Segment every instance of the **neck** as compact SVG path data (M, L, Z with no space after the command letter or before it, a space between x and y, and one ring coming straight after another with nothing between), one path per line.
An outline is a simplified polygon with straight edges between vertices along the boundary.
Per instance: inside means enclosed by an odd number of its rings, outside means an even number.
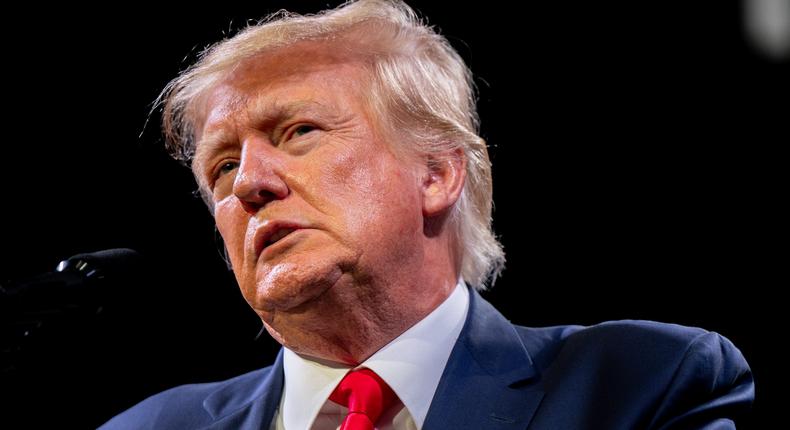
M449 245L437 237L428 241L422 252L413 261L382 273L372 272L359 273L353 271L342 275L337 283L316 299L289 310L261 316L267 329L277 341L297 353L318 359L355 366L364 361L377 351L424 318L446 300L458 282L458 273L453 255L448 252Z

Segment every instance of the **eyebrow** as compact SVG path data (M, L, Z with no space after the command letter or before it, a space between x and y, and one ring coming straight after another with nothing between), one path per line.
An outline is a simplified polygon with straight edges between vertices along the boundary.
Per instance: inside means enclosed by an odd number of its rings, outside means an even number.
M271 130L274 126L294 117L300 114L313 113L329 121L340 116L335 112L316 100L300 100L283 103L276 100L263 100L252 101L248 103L249 109L247 109L248 114L253 119L252 124L256 129ZM235 133L223 127L208 133L197 142L195 148L195 155L193 159L193 166L202 167L202 164L211 159L216 155L233 146L234 144Z
M196 167L203 169L205 163L216 155L222 152L233 145L232 142L232 133L223 128L209 133L196 143L192 165L193 169Z

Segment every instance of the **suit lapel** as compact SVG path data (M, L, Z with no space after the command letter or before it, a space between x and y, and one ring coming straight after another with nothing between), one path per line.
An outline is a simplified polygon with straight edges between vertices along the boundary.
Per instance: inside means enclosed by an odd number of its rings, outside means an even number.
M279 406L284 386L283 361L283 353L282 348L275 361L261 383L257 384L248 391L241 390L233 384L229 384L224 388L213 393L204 400L203 407L217 420L204 429L230 429L251 428L267 430L272 421Z
M528 353L512 325L475 291L471 290L467 319L446 366L424 423L423 430L454 428L459 429L526 429L544 394L536 382L538 376ZM205 429L232 429L245 428L268 429L279 406L284 385L283 368L283 354L281 350L270 370L261 383L246 392L239 392L239 388L230 384L208 396L204 402L204 408L217 420Z
M463 329L452 351L423 426L423 430L452 428L461 429L523 429L527 427L544 394L536 382L538 376L531 359L514 328L508 321L475 291L471 290L468 316Z

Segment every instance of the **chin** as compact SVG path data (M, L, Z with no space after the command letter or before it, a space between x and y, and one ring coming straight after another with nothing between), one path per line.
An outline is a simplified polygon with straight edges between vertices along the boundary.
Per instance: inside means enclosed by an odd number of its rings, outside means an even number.
M245 292L245 297L255 310L278 311L295 311L324 295L343 279L354 271L358 261L352 252L344 247L328 246L324 243L301 242L300 246L292 248L268 260L258 260L247 272L246 279L250 281Z
M281 263L272 268L260 267L247 288L243 289L245 297L250 305L256 310L275 312L295 311L322 296L336 284L344 273L336 266L300 265L289 263Z

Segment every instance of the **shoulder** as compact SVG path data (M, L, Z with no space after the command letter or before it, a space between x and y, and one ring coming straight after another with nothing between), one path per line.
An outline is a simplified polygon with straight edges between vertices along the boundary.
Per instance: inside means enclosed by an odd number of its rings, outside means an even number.
M561 393L568 398L582 392L595 399L606 399L606 403L621 405L623 411L631 407L641 413L651 412L639 417L639 426L648 428L679 424L683 425L720 420L733 420L748 411L753 400L754 388L750 369L742 354L729 340L717 333L698 328L648 321L627 320L606 322L592 326L565 326L541 328L515 327L526 347L543 376L543 383L547 390Z
M665 349L676 351L694 342L697 337L712 333L701 329L651 321L623 320L621 321L610 321L591 326L570 325L538 328L514 326L530 352L538 352L547 348L557 354L562 350L565 354L583 350L584 354L614 354L628 350L639 353L647 349Z
M243 397L247 393L253 393L272 370L272 366L256 370L227 380L209 383L191 384L175 387L159 393L148 398L113 418L99 429L120 429L171 428L194 428L210 424L214 419L210 410L204 406L204 402L210 397L223 393L234 392Z
M698 328L651 321L624 320L606 322L591 326L563 326L536 328L514 326L540 370L548 371L556 367L566 368L571 367L592 368L611 367L627 373L634 372L631 376L635 377L644 372L646 378L656 374L657 369L664 369L667 378L671 378L679 367L700 363L705 366L716 366L720 371L746 372L749 368L742 354L729 340L717 333Z

